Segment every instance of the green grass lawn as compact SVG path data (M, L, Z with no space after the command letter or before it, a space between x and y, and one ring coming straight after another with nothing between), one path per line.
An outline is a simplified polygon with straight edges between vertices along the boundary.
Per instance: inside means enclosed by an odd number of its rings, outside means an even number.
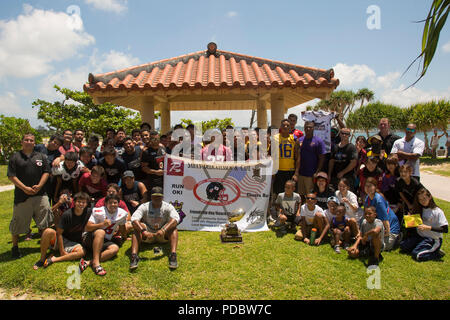
M0 165L0 186L7 185L8 185L12 184L10 180L8 179L7 174L7 165Z
M178 252L179 268L172 272L168 267L168 247L164 247L165 254L155 258L151 245L139 255L143 258L134 274L129 272L130 240L124 244L115 259L102 264L108 273L105 277L96 276L90 268L81 275L81 289L67 289L66 283L71 274L66 272L72 266L77 266L77 262L57 263L46 269L33 270L32 266L39 258L39 239L19 243L24 257L18 260L10 260L11 243L8 229L12 209L13 191L0 192L0 288L22 292L30 292L40 295L49 295L56 298L91 299L258 299L288 300L311 299L450 299L450 282L449 273L450 246L448 234L444 236L443 250L448 253L442 261L416 262L409 256L400 254L398 249L392 252L383 253L384 261L380 264L381 274L381 289L368 290L367 285L368 274L362 261L348 259L346 254L337 255L328 244L317 247L311 247L293 240L294 234L289 233L280 238L274 232L244 233L244 244L221 244L218 232L195 232L181 231ZM438 201L438 205L446 212L449 220L450 202Z

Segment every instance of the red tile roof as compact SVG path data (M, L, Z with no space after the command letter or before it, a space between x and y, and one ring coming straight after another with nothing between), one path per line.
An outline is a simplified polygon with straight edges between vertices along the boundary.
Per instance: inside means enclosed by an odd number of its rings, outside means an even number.
M305 88L312 87L322 87L334 89L339 85L339 80L334 78L334 69L318 69L259 58L225 51L217 50L214 54L210 54L206 51L201 51L185 55L102 74L95 75L89 74L89 83L84 85L84 90L89 93L110 91L133 90L189 89L202 88L252 88L261 87L265 88L278 87L301 87Z

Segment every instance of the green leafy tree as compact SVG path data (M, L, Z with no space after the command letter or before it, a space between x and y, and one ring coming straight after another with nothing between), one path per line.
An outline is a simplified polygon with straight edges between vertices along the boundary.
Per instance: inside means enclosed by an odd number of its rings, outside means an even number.
M346 126L355 130L364 130L369 137L369 131L377 128L381 118L389 118L389 121L393 130L402 129L406 127L408 120L408 116L403 110L403 109L397 106L378 102L373 102L359 108L349 114L346 120Z
M416 124L417 131L424 132L425 146L428 151L429 149L429 144L427 132L435 128L440 129L444 131L446 130L450 120L450 101L444 99L437 101L432 101L425 103L419 103L412 106L405 111L409 116L409 122Z
M224 119L214 119L206 121L202 121L201 123L202 127L202 131L204 132L209 129L213 129L216 128L220 130L226 129L225 128L229 125L234 126L234 123L232 122L232 118L226 118ZM185 127L191 124L195 124L192 120L188 119L181 119L181 124Z
M36 100L32 103L33 107L39 108L38 114L38 118L44 121L48 126L50 130L62 131L65 129L81 129L85 131L87 135L96 134L103 136L107 128L112 128L117 129L122 127L129 133L132 129L139 128L141 121L140 114L129 109L117 106L108 102L99 105L94 103L92 98L88 93L58 87L56 84L54 88L66 97L63 101L48 102L40 99Z
M11 117L7 117L3 115L0 115L0 164L6 164L10 156L15 152L21 149L21 144L22 138L25 133L33 133L35 137L36 144L41 143L42 139L38 131L32 128L28 120L19 118Z

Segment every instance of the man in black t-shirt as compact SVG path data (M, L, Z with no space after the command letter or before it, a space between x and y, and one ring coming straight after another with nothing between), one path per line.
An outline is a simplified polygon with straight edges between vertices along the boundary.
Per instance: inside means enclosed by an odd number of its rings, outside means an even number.
M34 146L34 151L42 153L46 155L49 163L53 167L59 167L60 162L64 160L64 157L58 149L63 145L64 139L61 135L54 135L50 137L50 138L47 144L39 144ZM50 201L52 201L54 197L54 191L56 187L56 179L50 174L49 178L45 184L45 188Z
M120 156L124 161L126 165L126 170L130 170L133 172L134 176L137 181L143 181L144 177L141 168L141 155L142 151L140 147L136 146L135 141L131 137L127 137L124 141L124 153Z
M37 261L33 267L36 270L41 267L47 267L53 263L81 259L86 253L81 244L82 242L82 234L91 214L91 210L88 206L90 201L90 196L83 192L79 192L74 197L74 207L64 212L57 226L56 232L53 228L47 228L43 233L41 240L41 256L39 261ZM59 250L61 256L57 257L46 257L49 246L55 250Z
M329 161L328 171L328 175L331 179L330 183L337 191L337 186L341 178L345 178L349 181L352 191L354 190L354 169L357 163L358 152L355 146L349 142L350 134L350 128L342 128L340 131L341 142L339 144L335 145L332 151L330 160Z
M58 135L55 135L51 136L47 144L41 144L35 145L34 150L34 151L42 153L46 155L48 159L49 164L56 167L59 166L60 161L64 160L64 157L61 157L61 153L60 153L59 149L63 144L64 140L62 136Z
M390 130L390 126L389 119L387 118L382 118L380 120L378 128L380 130L378 134L382 139L382 143L381 150L384 150L388 156L390 154L394 143L396 140L401 139L401 137L391 133Z
M39 230L43 230L51 225L53 218L47 193L44 186L48 179L50 172L50 166L46 155L34 151L35 143L35 136L32 134L25 134L22 139L22 149L11 156L8 164L7 175L9 179L15 186L13 216L9 228L12 235L12 258L20 258L21 256L18 246L19 235L29 232L30 223L33 217Z
M163 187L164 163L164 157L166 153L164 147L160 146L160 141L158 132L152 131L150 134L149 143L146 150L144 150L142 155L141 162L141 168L143 172L147 175L144 181L145 187L149 190L156 186Z
M102 166L105 169L107 184L114 183L118 184L123 174L126 169L126 165L122 159L118 157L116 150L112 147L107 147L103 152L104 157L98 161L98 165Z

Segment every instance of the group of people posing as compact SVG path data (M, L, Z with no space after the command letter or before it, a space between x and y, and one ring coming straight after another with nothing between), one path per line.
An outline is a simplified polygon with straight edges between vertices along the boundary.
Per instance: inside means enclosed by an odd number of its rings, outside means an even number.
M440 258L445 254L440 249L442 245L442 234L448 232L448 223L443 211L436 205L431 194L420 182L419 158L424 153L424 142L415 137L417 127L411 123L405 130L405 137L401 138L390 132L389 120L385 117L379 121L379 132L367 139L363 136L357 136L355 145L350 142L351 131L340 122L341 127L332 129L331 151L327 152L325 142L314 134L314 121L305 121L304 132L294 131L292 118L282 120L277 140L280 148L279 169L274 177L272 210L270 215L271 225L285 233L290 229L295 232L295 239L313 245L319 245L328 240L337 254L344 248L352 258L368 257L368 265L378 265L383 258L381 252L390 250L400 247L401 251L411 254L414 259L421 261ZM420 215L423 223L412 228L405 228L404 215Z
M81 272L90 267L97 275L104 276L106 272L101 263L115 256L123 242L131 238L130 270L136 269L139 262L138 254L142 243L170 243L169 268L177 268L178 226L185 216L163 198L164 156L173 151L180 140L171 139L172 131L160 136L149 124L144 123L129 136L124 130L107 130L100 147L100 137L91 134L84 145L85 133L81 130L65 130L61 135L53 135L46 144L36 145L33 134L23 135L22 149L10 157L7 175L15 186L13 215L10 225L12 237L12 256L18 259L21 255L18 245L20 234L26 234L26 240L32 237L30 223L33 218L39 230L41 257L33 266L35 270L61 261L78 260ZM419 159L423 152L423 142L415 137L415 124L408 125L404 139L390 133L388 118L380 120L380 132L367 140L363 137L357 137L355 146L350 141L351 131L339 120L340 128L332 128L332 140L328 151L325 142L314 134L314 121L305 121L304 132L296 128L297 116L292 114L277 127L271 126L279 132L267 139L268 149L264 156L276 156L269 151L276 149L278 170L273 177L271 204L268 216L271 225L282 230L295 229L295 239L317 245L329 240L336 252L346 249L351 257L368 255L370 264L376 264L382 259L381 251L394 249L397 245L418 260L436 259L441 257L442 233L448 232L448 223L441 209L436 206L430 193L420 184ZM201 143L201 159L205 161L228 161L237 159L238 146L232 149L223 144L218 145L213 138ZM258 130L245 133L235 130L235 136L241 137L245 144L245 159L249 159L249 136L258 141L255 152L261 152ZM404 215L420 214L424 222L415 229L405 230L402 223ZM190 124L187 129L194 147L194 127ZM154 247L155 253L159 254L161 247ZM53 249L53 254L48 254L48 249Z

